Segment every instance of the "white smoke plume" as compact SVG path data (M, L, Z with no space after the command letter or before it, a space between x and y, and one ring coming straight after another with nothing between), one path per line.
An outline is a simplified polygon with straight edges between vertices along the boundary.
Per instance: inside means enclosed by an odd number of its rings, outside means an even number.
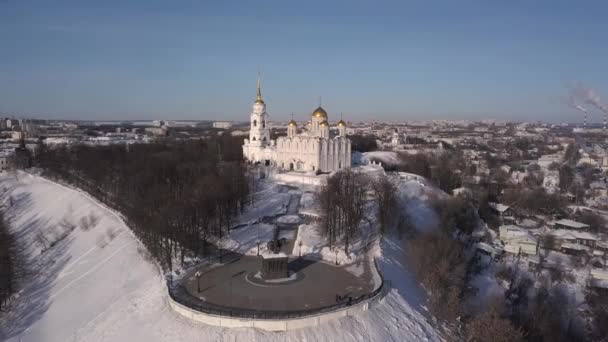
M606 114L608 114L608 106L602 102L600 97L595 90L581 83L577 83L571 90L571 97L574 99L578 99L586 104L590 105L601 111Z
M569 106L586 114L588 113L587 109L578 103L576 101L574 97L572 96L569 97L565 99L565 103Z

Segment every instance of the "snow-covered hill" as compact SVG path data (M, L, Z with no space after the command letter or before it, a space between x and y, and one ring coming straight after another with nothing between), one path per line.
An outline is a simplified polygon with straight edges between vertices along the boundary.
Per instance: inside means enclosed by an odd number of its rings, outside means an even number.
M173 313L167 304L165 286L157 267L145 258L142 249L118 215L82 192L65 187L36 176L20 173L18 179L4 174L0 175L0 190L8 219L19 240L24 244L35 271L16 300L14 310L0 319L0 336L11 341L127 341L132 342L147 341L416 341L439 340L438 335L425 319L425 309L420 291L402 264L402 252L398 244L383 243L379 265L394 287L379 306L362 315L331 322L320 327L281 333L272 333L249 329L228 329L195 324ZM44 245L40 232L51 242L68 235L43 253Z

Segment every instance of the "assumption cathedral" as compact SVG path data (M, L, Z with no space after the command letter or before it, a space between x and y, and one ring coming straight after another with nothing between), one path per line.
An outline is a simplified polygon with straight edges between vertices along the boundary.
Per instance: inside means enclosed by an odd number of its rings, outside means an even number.
M260 80L258 79L257 97L253 105L253 111L250 116L250 130L249 139L245 139L243 146L243 155L250 163L260 163L273 166L282 170L312 172L333 172L351 166L351 142L346 136L346 123L341 120L336 123L337 134L330 133L330 127L327 112L320 106L314 110L306 127L299 130L296 122L292 119L287 125L287 136L282 136L274 140L270 140L270 133L267 123L266 105L261 96Z

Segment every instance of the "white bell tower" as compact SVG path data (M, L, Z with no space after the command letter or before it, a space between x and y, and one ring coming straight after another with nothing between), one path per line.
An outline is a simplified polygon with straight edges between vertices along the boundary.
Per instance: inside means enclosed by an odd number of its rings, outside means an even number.
M249 142L250 146L257 146L264 147L270 145L270 134L267 125L267 119L266 106L262 98L260 80L258 76L257 97L253 105L253 111L250 116L250 133Z

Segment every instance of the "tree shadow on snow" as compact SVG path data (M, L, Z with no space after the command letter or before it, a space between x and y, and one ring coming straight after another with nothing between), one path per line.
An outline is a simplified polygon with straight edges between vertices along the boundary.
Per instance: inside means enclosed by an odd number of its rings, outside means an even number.
M41 318L48 309L52 301L51 296L51 290L57 278L71 258L67 251L74 239L69 235L60 241L40 255L30 255L29 259L25 256L25 276L22 282L22 289L0 321L0 339L4 340L21 334ZM48 228L39 218L34 218L27 223L18 235L22 235L28 232L32 235L36 231Z
M377 260L380 269L385 280L389 282L391 289L396 291L410 306L413 309L426 317L431 317L426 306L426 299L427 295L421 287L415 275L411 271L406 263L406 257L405 252L402 246L402 241L399 241L395 235L382 239L382 248L384 257Z

